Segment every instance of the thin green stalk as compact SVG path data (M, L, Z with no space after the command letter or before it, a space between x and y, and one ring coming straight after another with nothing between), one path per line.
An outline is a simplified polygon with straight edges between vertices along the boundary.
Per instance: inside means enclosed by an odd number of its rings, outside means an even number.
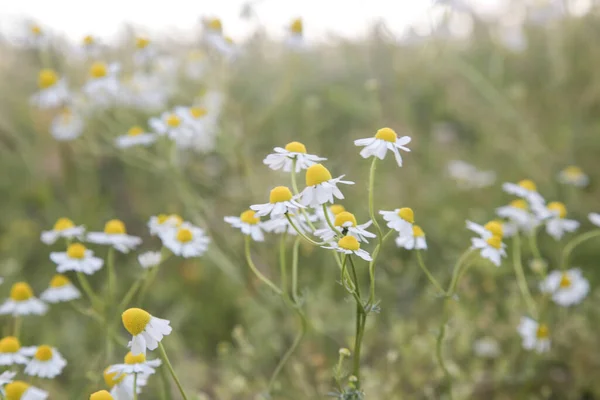
M452 377L446 365L443 355L443 349L442 347L445 336L448 317L446 308L448 299L446 299L444 303L443 319L437 336L436 343L436 356L438 363L444 374L445 380L448 387L448 396L450 400L452 400L453 396L452 385Z
M279 256L281 281L281 286L282 296L286 297L288 292L287 285L287 276L286 253L286 248L285 243L287 234L284 232L280 240Z
M161 400L172 400L172 397L170 388L170 384L165 368L159 368L160 379L161 383Z
M18 316L16 316L14 320L14 327L13 336L17 338L19 338L20 333L22 324L22 317Z
M127 292L118 306L118 310L119 312L125 309L129 304L142 284L142 282L146 281L148 275L148 271L146 269L144 276L141 278L137 279Z
M158 345L160 353L164 363L167 367L180 392L183 399L186 400L188 399L182 386L169 360L163 345L160 341Z
M116 286L116 278L114 262L114 248L111 246L108 250L107 258L108 280L108 295L107 304L108 302L107 312L112 312L111 308L116 300L115 298Z
M252 260L251 256L250 247L250 240L251 242L250 236L246 235L245 238L245 255L248 265L255 275L264 283L268 286L278 295L282 295L284 293L276 285L259 271Z
M390 229L383 238L380 243L377 244L372 254L372 259L369 264L370 293L369 295L368 304L373 304L375 297L375 271L376 261L379 255L382 246L394 231L394 230Z
M531 250L533 254L536 259L542 259L542 256L538 246L537 239L537 227L533 229L533 230L528 237Z
M133 400L137 400L138 399L137 388L137 373L134 373L133 388Z
M454 295L455 290L459 280L460 271L463 266L474 251L472 248L468 248L459 258L456 263L454 267L452 276L450 284L448 289L445 294L450 297Z
M297 303L299 298L298 295L298 255L300 242L300 238L296 238L293 246L292 257L292 299Z
M522 295L525 301L530 314L533 318L537 319L537 310L533 299L528 287L522 264L521 258L520 237L518 231L513 238L513 263L517 280L518 285Z
M81 272L77 272L77 277L80 284L84 292L85 292L91 303L93 308L97 310L101 309L102 301L95 294L85 275Z
M436 289L440 294L444 294L445 292L444 290L435 278L428 269L425 264L422 257L421 251L417 249L416 251L418 263L421 268L426 275L430 282Z
M356 388L360 390L360 359L363 335L366 322L366 316L363 304L362 303L359 284L355 266L351 256L347 256L350 262L352 275L354 280L356 298L355 296L356 304L356 326L353 362L353 375L357 377Z
M564 248L562 256L561 265L561 270L565 270L568 265L569 258L571 254L577 246L590 239L600 236L600 230L595 230L580 235L571 240Z
M374 189L375 177L376 169L377 157L373 157L373 160L371 164L369 177L368 198L369 211L370 217L377 231L378 240L380 245L382 244L383 233L381 228L379 225L375 216L374 205Z
M326 243L324 242L317 242L313 240L308 237L298 228L289 215L290 214L285 214L289 222L292 227L298 234L300 236L307 241L312 244L316 246L320 246Z
M342 233L339 231L338 230L332 222L330 217L329 214L328 209L326 204L323 204L322 207L323 212L327 223L331 229L335 232L337 236L342 236Z

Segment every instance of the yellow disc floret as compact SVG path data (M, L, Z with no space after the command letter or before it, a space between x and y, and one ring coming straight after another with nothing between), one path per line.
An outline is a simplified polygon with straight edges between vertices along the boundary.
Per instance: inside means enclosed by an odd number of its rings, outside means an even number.
M292 193L288 187L282 186L278 186L271 190L270 193L269 199L270 203L276 203L283 202L291 200L293 196Z
M173 114L171 114L167 117L166 122L166 124L170 127L174 128L179 126L181 124L181 120L180 119L177 115Z
M421 227L417 225L413 225L413 236L416 237L424 237L425 235L425 234Z
M161 225L168 221L169 217L169 215L165 214L160 214L156 216L158 223L159 224Z
M529 191L536 191L537 189L536 185L532 180L526 179L518 182L518 185L525 189Z
M397 135L395 131L390 128L386 127L378 130L375 136L376 139L378 139L393 143L395 143L397 139Z
M222 23L220 19L218 18L213 18L209 20L207 25L210 30L220 33L222 32Z
M13 381L5 386L4 391L5 389L5 396L7 400L21 400L23 395L27 390L31 386L23 381Z
M130 128L127 133L130 136L136 136L141 134L145 131L139 126L134 126Z
M104 380L106 385L110 388L112 388L117 384L124 380L126 376L126 374L119 374L118 378L117 376L117 372L108 373L108 369L111 367L107 367L109 368L106 368L103 374Z
M567 214L567 210L565 205L561 202L556 201L548 204L547 208L551 211L555 212L558 216L560 218L565 218Z
M314 186L330 180L332 179L332 176L328 169L321 164L314 164L307 169L306 174L306 186Z
M501 222L497 221L490 221L484 225L484 228L490 232L491 232L493 236L499 236L501 239L503 236L503 225Z
M487 244L496 249L500 249L502 246L502 238L498 236L492 236L486 240Z
M137 37L136 40L135 44L138 49L143 49L147 47L150 43L150 41L148 38L142 37Z
M200 118L206 115L207 114L207 110L205 108L201 107L191 107L190 110L190 114L191 114L193 118Z
M243 212L240 216L240 220L245 223L247 224L254 225L259 223L260 222L260 218L255 217L256 212L252 210L248 210Z
M75 244L70 244L67 249L67 256L72 259L82 259L85 257L86 247L83 245L79 243L73 243Z
M285 150L289 152L297 153L306 154L307 151L305 145L299 142L294 141L289 143L285 146Z
M345 207L342 205L334 204L329 207L329 210L335 215L336 215L344 211L345 211Z
M33 24L35 25L31 25L30 28L31 33L36 36L40 36L42 34L42 30L40 26Z
M18 338L11 336L7 336L9 337L5 337L0 340L0 353L15 353L19 351L21 347Z
M568 178L575 179L582 177L584 174L582 170L582 169L577 166L567 166L563 171L563 172Z
M106 63L102 62L94 62L91 66L89 70L89 75L93 78L102 78L106 76L108 72L108 69Z
M25 282L17 282L12 286L10 294L10 298L14 301L24 301L30 299L33 295L33 291L29 284Z
M60 274L55 274L57 275L54 275L50 282L49 286L52 288L56 288L65 286L69 284L70 284L70 280L64 275Z
M124 359L125 364L137 364L142 363L146 361L146 356L142 353L138 354L140 355L135 356L130 352L128 352Z
M351 222L351 226L356 227L357 223L355 216L351 213L346 211L342 211L335 216L334 225L337 226L343 226L346 222Z
M191 230L186 228L182 228L177 231L176 237L177 241L181 242L182 243L187 243L193 240L193 234Z
M144 310L137 308L131 308L122 313L122 320L123 324L126 329L131 335L135 336L143 332L149 322L151 318L150 314Z
M45 362L51 360L53 356L53 351L51 347L47 345L43 345L39 346L34 356L37 360Z
M518 200L514 200L509 203L510 206L513 207L524 210L528 210L528 206L527 201L526 201L522 199L516 199Z
M174 225L176 226L180 226L183 222L183 218L177 214L172 214L169 216L169 220L173 221Z
M101 390L91 394L89 400L114 400L113 396L107 391L105 390Z
M294 19L290 25L290 31L295 34L302 34L303 32L303 23L302 19L298 18L296 19Z
M352 251L356 251L360 249L360 245L358 241L355 237L351 236L347 235L349 236L345 236L338 241L338 245L340 248Z
M560 288L567 288L571 286L572 282L568 275L569 274L563 273L561 277L561 279L559 283Z
M72 228L75 226L73 222L68 218L59 218L54 225L53 230L57 231L61 231Z
M536 337L539 339L546 339L548 338L550 333L549 330L548 326L545 324L539 324L536 333Z
M401 208L398 212L398 216L404 220L410 223L414 223L414 213L412 209L407 207L403 208Z
M89 46L93 45L95 41L93 36L90 35L86 35L83 39L83 43L85 46Z
M56 84L59 78L57 74L54 70L50 69L42 69L39 74L38 79L38 85L40 89L46 89Z
M126 229L125 225L121 220L117 219L113 219L108 221L105 225L104 229L104 233L109 234L126 234Z

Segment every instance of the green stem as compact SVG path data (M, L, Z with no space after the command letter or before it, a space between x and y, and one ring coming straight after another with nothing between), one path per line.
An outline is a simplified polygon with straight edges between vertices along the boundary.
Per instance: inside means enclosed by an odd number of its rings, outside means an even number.
M108 250L107 260L108 278L108 295L107 304L108 302L107 312L111 312L110 308L111 308L113 304L116 300L115 298L116 286L116 277L114 263L114 248L111 246Z
M133 388L133 400L137 400L138 399L137 388L137 373L134 373Z
M146 281L149 274L147 270L146 272L142 278L137 279L127 292L118 306L118 311L124 310L129 304L133 298L140 287L142 283Z
M316 246L320 246L326 243L324 242L317 242L313 240L308 237L300 230L299 229L288 214L286 213L285 215L293 229L298 233L298 235L310 243Z
M535 303L529 290L523 268L521 258L520 237L518 231L513 238L513 263L517 280L518 285L522 295L525 301L530 314L533 318L537 319L537 312L536 308Z
M14 337L19 338L20 333L22 324L22 319L20 316L16 316L14 320L14 328L13 335Z
M287 297L287 280L286 249L285 242L287 235L284 231L280 241L279 255L281 282L281 286L282 296Z
M85 276L82 272L77 272L77 277L80 284L84 292L85 292L91 303L93 308L97 310L101 309L102 302L95 294L89 282Z
M370 291L368 303L372 305L374 301L375 297L375 269L376 261L380 252L382 246L394 231L394 230L390 229L383 238L380 243L377 244L372 254L372 259L369 264Z
M374 204L374 189L375 177L376 169L377 157L373 157L373 160L371 164L369 178L368 197L369 211L370 217L377 231L378 240L380 245L382 244L383 233L381 228L378 223L375 215Z
M600 236L600 230L595 230L580 235L571 240L564 248L562 256L561 265L561 270L565 270L568 265L569 258L571 254L577 246L590 239Z
M457 286L459 280L460 272L461 268L466 262L469 257L475 250L469 247L459 258L456 263L454 267L452 276L450 284L448 289L445 294L449 297L453 296Z
M542 256L537 243L537 228L536 226L531 233L528 238L530 247L533 254L536 259L542 259Z
M421 251L417 249L416 251L418 263L421 268L426 275L430 282L436 289L440 294L444 294L445 292L444 290L435 278L428 269L425 264L422 257Z
M284 293L276 285L259 271L252 260L251 256L250 247L250 240L251 242L250 236L246 235L245 238L245 255L248 265L255 275L264 283L268 286L278 295L282 295Z
M323 212L327 223L331 229L335 232L337 236L342 236L342 234L333 224L329 215L328 209L326 204L323 204L322 207Z
M356 313L355 342L354 346L353 365L352 373L357 379L355 388L360 389L360 359L363 335L366 322L366 316L363 304L361 299L358 278L355 266L351 256L347 256L351 265L351 269L355 287Z
M439 330L436 341L436 356L438 363L444 374L445 381L448 386L448 396L450 400L452 400L453 396L452 389L452 377L446 365L443 355L443 341L445 337L447 321L448 321L447 308L447 303L448 299L445 300L443 308L444 308L443 315L442 323Z
M171 400L172 398L169 381L165 368L159 368L159 371L161 379L161 400Z
M300 238L296 238L293 248L292 257L292 299L297 303L299 298L298 295L298 255L300 242Z
M167 367L180 392L183 399L187 400L187 397L183 388L170 362L167 355L163 345L160 341L158 345L159 350L164 363Z

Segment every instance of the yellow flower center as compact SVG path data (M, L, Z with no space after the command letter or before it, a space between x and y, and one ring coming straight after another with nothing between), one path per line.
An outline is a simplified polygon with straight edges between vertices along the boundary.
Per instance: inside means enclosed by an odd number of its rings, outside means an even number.
M18 282L12 286L10 294L10 298L15 301L24 301L29 299L33 297L33 293L32 289L28 283L22 282Z
M416 237L424 237L425 235L425 234L421 227L417 225L413 225L413 236Z
M143 332L145 328L149 322L151 318L150 314L144 310L137 308L131 308L122 313L122 320L123 324L126 329L131 335L135 336Z
M536 337L539 339L547 339L549 336L549 329L547 325L545 324L539 324L539 325L536 332Z
M397 135L395 131L390 128L386 127L378 130L375 136L375 138L389 142L395 143L397 139Z
M176 226L180 226L183 222L183 221L182 217L176 214L171 214L169 217L169 219L174 220Z
M525 189L529 191L536 191L537 189L536 185L532 180L526 179L518 182L518 185Z
M235 43L234 42L232 38L233 37L227 36L224 37L224 38L227 43L231 45Z
M79 243L73 243L75 244L70 244L67 249L67 256L72 259L83 259L85 256L86 247L83 245Z
M121 220L117 219L112 219L114 220L109 220L105 225L104 229L104 233L109 234L126 234L126 229L125 225Z
M0 353L14 353L18 352L21 347L18 338L11 336L7 336L9 337L5 337L0 340Z
M94 40L93 36L89 35L86 35L83 39L83 43L85 46L89 46L93 45L95 41Z
M137 364L142 363L146 361L146 356L142 353L136 356L132 355L132 353L128 352L123 361L127 364Z
M47 345L42 345L40 346L39 346L34 356L37 360L45 362L45 361L49 361L53 356L53 351L51 347Z
M135 44L138 49L143 49L147 47L150 43L150 41L148 38L142 37L137 37L136 40Z
M345 211L345 207L343 205L339 205L335 204L329 207L329 210L335 215L337 215L342 212Z
M192 116L192 117L197 119L202 117L206 115L207 114L207 110L205 108L201 107L194 107L190 108L190 113Z
M526 210L528 209L528 205L526 201L522 199L516 199L518 200L514 200L509 203L510 206L521 209Z
M183 243L187 243L193 240L193 234L190 229L182 228L180 229L179 229L176 235L176 239L180 242Z
M139 126L134 126L130 128L127 133L130 136L136 136L141 134L145 131Z
M40 89L45 89L50 87L56 84L59 78L57 74L54 70L50 69L42 69L39 74L38 77L38 85Z
M35 35L36 36L38 36L42 34L42 30L40 26L36 25L32 25L30 28L31 33Z
M61 231L72 228L75 226L71 219L65 218L59 218L54 225L53 230L57 231Z
M560 288L567 288L571 286L572 282L571 280L566 273L563 273L559 284Z
M307 151L305 145L299 142L294 141L289 143L285 146L285 150L289 152L299 153L306 154Z
M65 286L69 284L70 284L70 280L64 275L59 274L55 275L54 275L50 282L49 286L52 288L56 288Z
M502 246L502 238L498 236L493 236L486 240L487 244L496 249L500 249Z
M278 186L271 190L269 199L270 203L274 203L283 202L291 200L293 196L292 193L288 187L282 186Z
M162 225L163 224L169 219L169 215L165 214L160 214L156 216L158 217L157 218L158 224Z
M303 23L302 19L298 18L294 20L293 20L291 24L290 23L290 28L289 28L292 33L298 34L302 34L303 32Z
M414 213L412 209L407 207L405 208L401 208L398 212L398 216L404 220L410 223L414 223Z
M108 69L106 63L102 62L94 62L91 66L89 71L89 75L93 78L101 78L106 76L108 71Z
M576 166L568 166L563 171L566 176L572 179L576 179L582 177L584 174L581 168L580 168Z
M209 20L208 25L209 29L216 32L222 32L222 24L221 20L217 18L212 18L214 19Z
M559 202L555 201L548 204L548 209L557 213L560 219L561 218L565 218L567 214L567 210L565 205L561 202Z
M351 222L353 227L357 225L357 222L355 217L352 213L345 211L343 211L339 213L335 216L334 226L342 226L347 222Z
M30 385L22 381L15 381L10 383L5 386L5 396L7 400L21 400L22 396L26 392Z
M330 180L332 179L332 176L328 169L321 164L314 164L307 169L306 174L306 186L314 186Z
M109 366L104 372L103 375L105 383L109 388L112 388L117 384L124 380L126 376L126 374L120 374L117 378L117 372L115 372L109 373L108 370Z
M339 247L347 250L356 251L360 249L360 245L358 241L355 237L351 236L345 236L338 241L338 245Z
M492 233L492 235L497 236L501 238L503 237L503 225L501 222L497 221L490 221L484 225L484 228Z
M90 400L114 400L113 396L107 391L105 390L100 390L102 391L98 391L90 395Z
M177 115L173 114L171 114L167 117L166 122L166 124L170 127L174 128L179 126L181 124L181 120L180 119Z
M248 224L252 225L257 224L260 222L260 218L255 217L255 211L251 210L247 210L242 213L240 217L241 221Z

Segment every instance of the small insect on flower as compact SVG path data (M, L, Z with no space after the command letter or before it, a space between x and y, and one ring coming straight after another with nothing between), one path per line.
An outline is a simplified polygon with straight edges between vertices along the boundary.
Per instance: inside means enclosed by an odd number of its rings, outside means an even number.
M120 70L119 64L115 63L108 65L100 60L92 64L89 70L88 79L83 88L83 91L89 100L93 102L97 106L107 106L113 104L118 100L121 90L121 86L118 79L118 74Z
M5 385L13 381L13 380L17 373L15 372L10 371L6 371L0 374L0 393L1 395L5 394L3 389Z
M504 183L502 186L503 190L508 193L519 197L528 201L532 206L535 205L544 204L545 202L544 198L537 192L537 186L532 180L526 179L520 181L517 183Z
M274 147L274 153L267 155L263 162L266 165L273 170L282 170L285 172L291 172L294 160L296 161L295 172L297 173L321 161L325 161L327 159L314 155L308 154L305 145L299 142L290 142L284 148L278 147Z
M81 297L81 293L71 282L65 275L57 274L51 280L48 289L41 293L40 298L44 301L50 303L54 303L67 302Z
M501 238L504 236L504 231L502 223L497 221L491 221L487 223L483 226L467 220L466 223L466 228L478 234L482 239L487 239L493 236L497 236Z
M109 372L112 366L112 365L104 369L103 376L106 385L110 390L110 395L116 400L134 400L134 378L132 375L124 374L117 374L117 372ZM141 375L138 376L136 384L137 388L136 392L141 394L141 388L147 384L147 380L145 376Z
M582 188L587 186L589 183L589 177L584 173L582 169L576 166L569 166L564 169L557 174L557 179L560 183Z
M105 223L104 232L91 232L87 234L87 241L98 244L109 245L113 247L117 250L123 253L128 253L129 251L134 249L142 243L142 241L140 237L128 235L126 229L125 225L121 220L113 219Z
M161 263L162 259L162 255L160 251L149 251L138 255L138 261L142 268L147 269L157 266Z
M510 202L508 205L497 208L496 213L499 217L507 219L519 229L526 233L530 233L539 223L535 215L529 212L529 206L526 200L518 199Z
M332 178L332 176L328 169L321 164L313 164L306 171L306 187L301 193L301 198L300 203L305 206L317 207L323 204L334 202L334 197L340 199L344 199L342 192L338 189L337 184L341 183L351 185L355 182L340 180L345 176L343 175L337 178Z
M133 337L127 346L131 348L131 353L135 356L142 354L146 354L146 348L149 350L154 350L158 347L158 343L167 335L171 333L172 329L168 320L158 318L151 315L147 312L138 308L131 308L122 313L122 321L125 328Z
M52 230L47 231L43 231L41 235L41 241L48 245L54 244L59 238L72 239L81 239L85 230L85 226L76 226L71 219L65 218L59 218L54 225Z
M10 298L5 301L0 307L0 315L5 315L10 314L14 316L29 315L42 315L47 312L48 306L43 302L34 296L32 288L26 282L17 282L11 287Z
M351 255L353 254L367 261L373 260L367 251L360 249L360 244L356 238L352 236L343 236L337 243L333 242L326 246L321 246L326 249L331 249L344 254Z
M102 391L98 391L91 394L89 400L114 400L114 398L109 392L105 390L100 390Z
M11 336L0 339L0 366L8 366L18 364L27 364L29 361L25 351L24 353L25 348L22 348L18 338Z
M73 243L68 246L66 252L54 252L50 253L50 259L57 264L57 273L63 273L71 271L81 272L88 275L91 275L101 269L104 263L102 259L95 257L93 251L86 248L83 244L77 243Z
M517 329L522 339L522 345L525 350L534 350L538 353L549 352L551 343L550 336L550 331L547 325L543 323L539 323L531 318L526 317L522 317L518 326Z
M540 290L544 293L552 294L552 299L557 304L566 307L578 304L587 296L590 286L588 280L583 277L580 269L576 268L565 271L552 271L540 284Z
M588 219L589 219L591 223L598 227L600 227L600 213L589 213L588 215Z
M238 217L230 216L224 217L224 221L228 223L233 227L241 230L244 235L249 235L255 241L264 241L264 237L263 230L264 226L259 217L256 216L256 212L252 210L246 210Z
M156 135L151 133L145 132L143 128L139 126L134 126L129 129L125 135L120 136L115 139L115 143L118 148L127 148L135 146L148 146L154 143L157 139Z
M417 225L412 225L412 234L406 235L408 234L400 235L396 238L396 244L398 247L402 247L409 251L414 249L419 250L427 250L427 245L424 231Z
M36 387L30 385L22 381L15 381L6 385L5 390L5 396L7 400L44 400L48 398L48 393L45 391Z
M272 218L282 217L288 213L293 213L304 206L297 202L289 188L284 186L278 186L270 191L269 203L264 204L260 204L249 206L252 210L256 211L256 216L259 217L268 215Z
M33 358L27 363L24 372L26 374L32 376L51 379L61 374L63 369L68 363L57 350L56 348L46 345L42 345L35 347L37 346L23 348L23 353Z
M359 139L354 141L355 146L363 147L360 154L363 158L367 158L374 156L382 160L385 158L388 150L394 154L398 166L402 167L402 158L399 151L400 149L410 153L410 149L405 146L407 144L412 140L409 136L403 136L399 138L395 131L387 127L378 130L373 138Z
M185 258L198 257L202 256L206 251L210 242L210 238L205 234L204 230L187 222L183 222L178 228L168 231L161 235L161 240L163 241L163 245L173 252L174 254Z
M128 352L124 359L124 364L116 364L109 367L107 371L109 373L117 373L117 377L123 374L139 374L148 377L156 372L155 368L161 365L161 360L157 359L151 360L147 360L145 354L140 354L135 356L130 352Z
M333 225L338 228L342 235L349 235L355 237L358 241L368 243L367 238L374 238L376 235L366 230L373 222L369 220L366 224L357 225L357 221L355 217L351 212L343 211L337 214L334 219ZM313 234L322 240L328 242L334 239L337 233L328 226L324 227L326 228L316 230Z
M555 201L550 203L545 208L537 208L535 211L539 219L545 222L546 226L546 232L556 240L560 240L566 232L574 232L581 225L578 221L565 218L567 214L566 206L560 202Z
M414 216L414 211L410 208L407 207L403 208L399 208L392 211L379 211L379 214L381 214L386 222L388 227L396 231L402 235L412 235L412 227L415 221Z
M83 133L84 127L84 120L69 107L64 107L54 118L51 123L50 130L51 135L58 141L70 141L76 139Z
M502 236L492 236L486 239L479 237L471 239L472 244L471 249L480 249L480 256L491 261L495 266L500 266L502 257L506 257L506 251L505 249L506 245L502 241Z
M38 83L39 91L31 97L31 103L39 108L46 109L59 107L65 104L71 98L65 80L60 78L58 74L53 69L43 69L39 72L38 79Z

